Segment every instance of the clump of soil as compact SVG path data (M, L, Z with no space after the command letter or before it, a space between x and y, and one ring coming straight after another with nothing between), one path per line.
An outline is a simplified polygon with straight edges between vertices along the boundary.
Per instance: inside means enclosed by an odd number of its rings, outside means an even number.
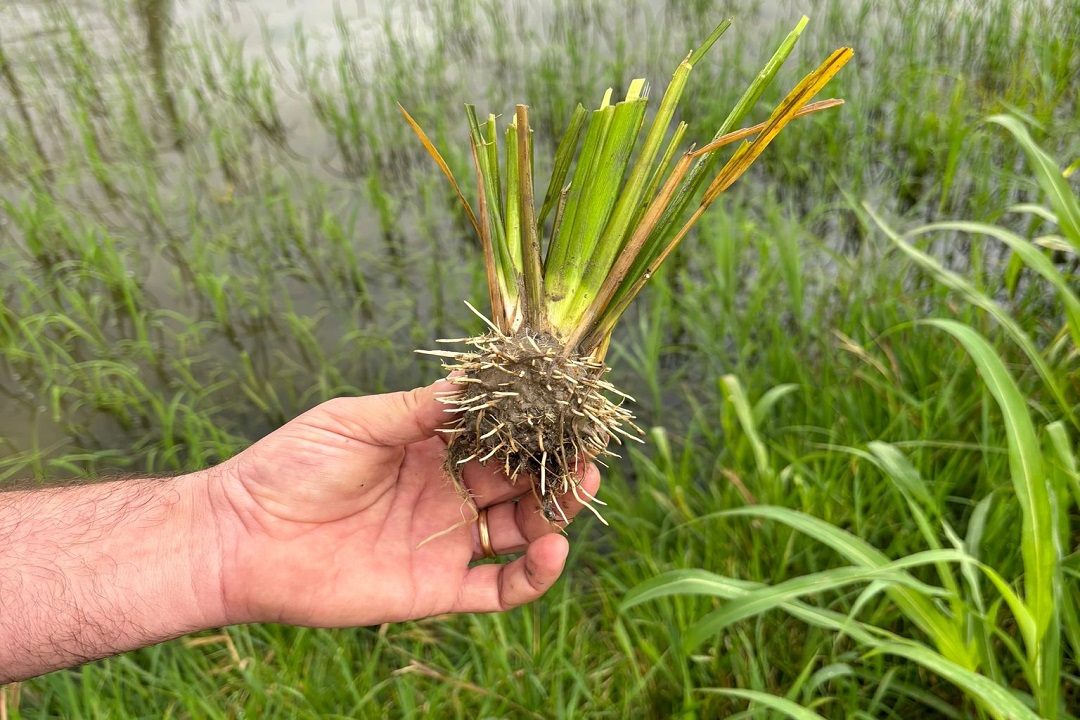
M444 431L451 434L447 459L448 470L460 486L463 466L474 459L483 464L496 463L513 483L525 475L548 521L567 520L558 499L568 493L588 505L579 493L578 465L604 454L613 454L607 449L611 441L621 442L619 435L639 439L625 428L641 432L632 422L633 414L610 399L609 394L629 399L601 377L609 370L602 361L566 353L562 344L552 335L524 330L510 336L497 332L462 340L476 349L468 353L436 353L457 361L444 366L456 374L450 379L462 389L442 398L461 418Z

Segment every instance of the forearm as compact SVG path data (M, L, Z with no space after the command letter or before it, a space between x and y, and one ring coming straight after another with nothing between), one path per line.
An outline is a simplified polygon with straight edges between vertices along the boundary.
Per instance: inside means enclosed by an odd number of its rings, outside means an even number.
M0 684L141 647L224 622L220 599L220 552L213 511L206 495L207 475L196 474L161 480L133 480L39 490L0 493Z

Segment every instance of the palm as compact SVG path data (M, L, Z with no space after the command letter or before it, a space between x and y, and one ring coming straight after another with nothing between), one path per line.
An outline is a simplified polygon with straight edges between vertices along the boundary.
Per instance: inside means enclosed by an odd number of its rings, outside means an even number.
M237 583L228 600L242 618L327 626L364 625L455 611L504 609L537 596L559 575L566 544L539 514L530 495L518 505L511 502L528 491L525 482L513 488L504 478L478 466L465 470L470 498L461 497L443 472L444 444L432 431L445 417L433 399L433 387L412 394L331 401L293 421L232 460L228 502L238 520L236 548ZM499 553L518 552L536 540L527 557L509 565L469 567L481 555L475 522L478 506L489 508L493 541ZM590 492L595 490L596 477L589 477Z

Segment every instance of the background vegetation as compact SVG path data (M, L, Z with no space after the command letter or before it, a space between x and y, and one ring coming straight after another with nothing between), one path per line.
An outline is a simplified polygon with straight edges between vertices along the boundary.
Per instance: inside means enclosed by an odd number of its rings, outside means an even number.
M1012 717L1080 715L1077 526L1080 379L1077 182L1059 171L1080 156L1080 6L1066 0L788 3L559 1L539 10L526 3L431 1L392 11L374 33L341 11L333 24L239 41L231 32L228 2L177 23L161 0L116 0L89 6L50 2L8 6L0 35L0 210L0 479L180 471L219 461L311 405L335 395L409 388L438 374L411 350L477 329L462 300L483 306L482 263L466 220L393 105L399 101L421 122L462 178L471 172L462 103L501 113L528 101L541 162L577 104L645 75L659 91L682 55L726 15L737 23L691 78L683 114L693 139L704 139L802 11L812 22L753 122L831 48L853 44L857 58L829 87L847 106L794 124L703 222L618 331L610 358L616 382L636 395L650 442L605 473L608 529L586 518L574 525L568 573L540 604L502 616L459 617L340 632L253 625L210 632L0 690L7 717L353 717L357 716L602 717Z

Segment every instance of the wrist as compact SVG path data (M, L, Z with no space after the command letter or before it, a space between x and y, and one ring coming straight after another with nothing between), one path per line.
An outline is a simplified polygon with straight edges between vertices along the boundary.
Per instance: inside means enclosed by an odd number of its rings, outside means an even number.
M190 589L190 603L187 613L193 630L224 626L235 623L227 609L225 573L228 542L227 510L220 501L223 472L222 465L177 477L183 508L177 514L178 522L186 523L186 527L179 527L175 529L178 538L191 539L182 555L186 566L181 571L188 577L187 584Z
M193 566L196 577L193 581L200 589L201 605L206 618L215 620L209 627L241 624L268 620L252 609L249 594L252 589L246 568L251 562L244 556L250 552L251 541L249 524L253 523L250 498L238 473L238 458L233 458L218 465L189 475L192 494L197 499L193 516L208 529L204 535L207 541L200 558Z

